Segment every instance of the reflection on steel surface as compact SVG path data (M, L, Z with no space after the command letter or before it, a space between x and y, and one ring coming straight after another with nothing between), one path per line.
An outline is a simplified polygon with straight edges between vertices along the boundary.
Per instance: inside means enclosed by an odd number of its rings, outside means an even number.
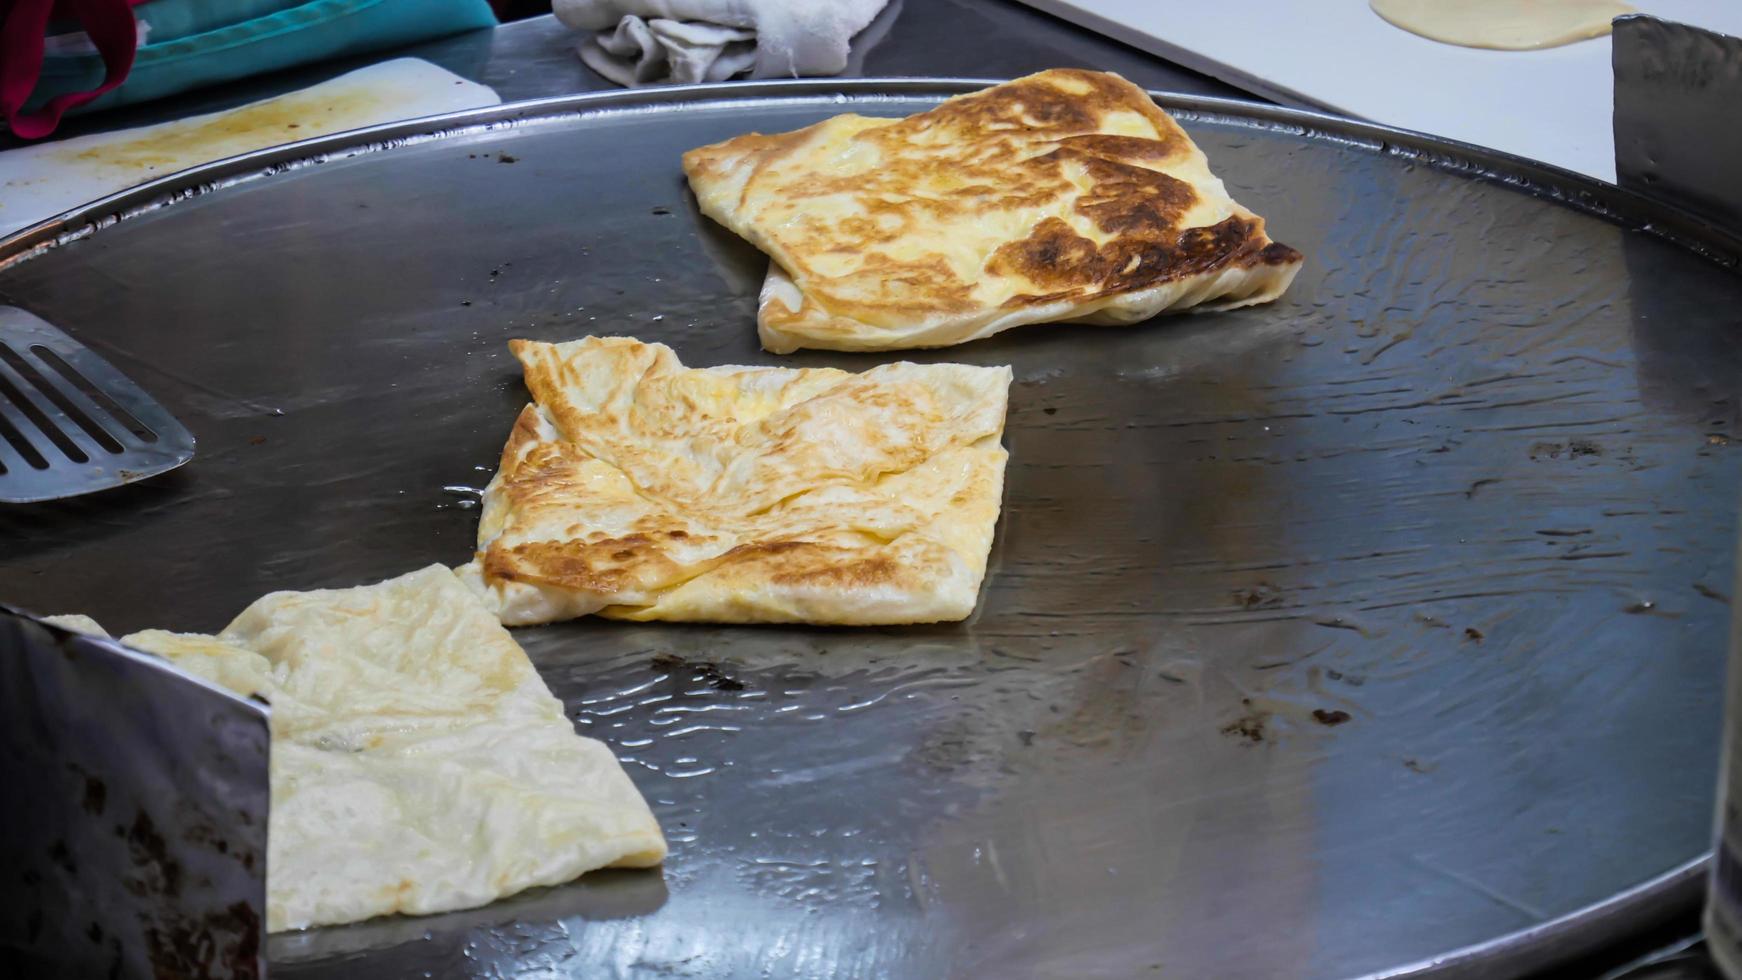
M1615 80L1614 127L1618 184L1742 232L1742 188L1735 179L1737 163L1742 159L1742 130L1734 125L1738 97L1742 95L1742 39L1642 15L1619 17L1614 23L1613 62Z
M1309 258L1292 291L1274 306L1121 328L1052 327L911 358L1012 365L1009 486L980 611L965 625L875 630L661 626L583 620L516 634L583 732L611 743L654 806L674 845L663 885L607 874L483 909L273 938L274 973L300 978L380 973L1003 975L1345 976L1379 972L1518 973L1693 904L1707 842L1736 501L1742 352L1733 324L1736 242L1642 199L1536 165L1366 125L1225 102L1165 98L1240 198ZM905 115L964 84L836 81L619 94L516 106L336 139L220 167L101 205L0 248L0 290L88 339L191 423L206 448L201 465L114 494L0 513L0 592L42 608L82 608L115 625L209 629L263 591L361 582L470 554L477 516L442 488L482 485L525 394L504 342L620 332L672 344L688 362L871 366L879 357L813 353L777 360L754 346L756 252L696 215L676 163L682 150L748 130L786 130L843 110ZM150 200L204 184L217 188L158 208ZM135 215L83 234L114 210Z
M0 811L0 972L12 976L258 977L264 973L268 729L266 709L176 671L166 663L108 640L69 633L0 606L0 778L8 799Z

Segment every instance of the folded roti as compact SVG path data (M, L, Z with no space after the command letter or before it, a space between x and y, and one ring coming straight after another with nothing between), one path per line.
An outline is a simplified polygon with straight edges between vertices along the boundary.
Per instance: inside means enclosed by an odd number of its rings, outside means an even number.
M923 623L964 619L975 605L1000 507L1006 454L1001 445L1010 368L893 363L857 375L839 370L749 367L685 368L669 348L625 338L588 338L564 344L512 342L535 402L522 410L484 497L476 558L458 571L509 626L594 614L624 619L841 624Z
M932 110L896 121L845 114L788 134L748 134L685 153L683 166L703 212L758 247L772 258L757 314L762 345L777 354L804 348L867 350L946 346L981 338L1024 324L1054 321L1127 325L1168 311L1227 309L1270 301L1282 293L1301 266L1301 254L1267 237L1263 219L1233 201L1197 146L1142 90L1114 74L1055 69L947 100Z
M579 736L517 643L450 570L437 565L374 585L346 589L272 593L253 603L217 637L149 630L125 636L122 643L150 652L243 695L259 695L272 703L267 922L271 931L350 922L391 913L432 913L478 906L534 886L558 884L600 867L650 867L664 859L666 843L648 806L605 744ZM81 617L63 625L91 633L101 629Z

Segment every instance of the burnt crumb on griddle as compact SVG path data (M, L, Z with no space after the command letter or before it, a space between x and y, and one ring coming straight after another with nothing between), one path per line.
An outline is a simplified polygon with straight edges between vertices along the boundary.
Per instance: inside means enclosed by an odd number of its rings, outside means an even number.
M651 209L651 214L657 216L670 216L673 212L669 208L662 206L657 206Z
M100 815L106 806L106 786L104 782L94 776L86 774L84 778L85 783L82 804L84 810L88 813L94 815Z
M1552 442L1537 442L1530 447L1529 456L1532 460L1565 458L1574 459L1591 456L1602 456L1603 449L1593 441L1585 439L1573 439L1566 443Z
M1310 713L1315 722L1325 726L1338 726L1351 720L1351 715L1346 711L1338 709L1315 709Z
M1225 735L1236 736L1251 744L1257 744L1262 742L1266 735L1265 729L1266 717L1255 714L1243 717L1223 727L1220 732Z
M717 663L710 661L691 661L677 655L668 653L655 654L650 663L656 669L671 672L686 669L694 676L706 682L716 690L727 691L740 691L745 689L745 683L725 673Z
M1469 640L1479 643L1485 638L1485 634L1480 630L1474 627L1467 627L1464 631L1465 637Z
M1692 586L1696 592L1705 597L1727 605L1731 602L1730 597L1722 592L1703 583L1695 582Z
M64 839L56 839L49 848L47 854L50 860L69 875L77 875L76 866L72 860L70 852Z
M737 679L724 674L711 664L705 664L702 676L716 689L724 691L740 691L745 689L745 684Z
M1268 713L1251 709L1251 699L1242 697L1241 704L1248 709L1248 713L1221 728L1221 734L1238 738L1247 744L1258 744L1263 742L1267 736L1266 725L1269 717Z
M87 938L94 943L101 943L104 935L103 931L99 922L93 920L89 925L86 934Z
M1048 406L1042 409L1043 413L1047 415L1056 415L1058 411L1058 407Z
M505 152L499 152L495 158L497 162L504 164L513 164L518 162L518 158Z
M1018 739L1024 747L1032 745L1036 734L1034 731L1026 730L1021 730L1016 733Z
M1726 446L1730 444L1731 440L1728 435L1721 433L1707 433L1705 437L1705 443L1710 446Z
M1481 488L1501 482L1496 478L1484 478L1473 481L1465 491L1465 495L1467 499L1473 499Z
M1270 607L1282 604L1281 590L1275 585L1267 581L1261 581L1250 587L1233 591L1233 601L1237 607L1248 609Z

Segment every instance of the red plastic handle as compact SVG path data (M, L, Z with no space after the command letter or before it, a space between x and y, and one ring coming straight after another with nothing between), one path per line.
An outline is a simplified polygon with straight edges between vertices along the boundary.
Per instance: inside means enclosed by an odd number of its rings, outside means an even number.
M34 112L26 113L23 108L40 79L46 30L58 0L15 0L0 3L4 19L0 23L0 112L16 136L33 140L53 133L64 111L91 101L120 85L131 70L137 46L137 26L130 8L140 0L59 0L60 5L80 22L105 64L105 79L96 89L56 96Z

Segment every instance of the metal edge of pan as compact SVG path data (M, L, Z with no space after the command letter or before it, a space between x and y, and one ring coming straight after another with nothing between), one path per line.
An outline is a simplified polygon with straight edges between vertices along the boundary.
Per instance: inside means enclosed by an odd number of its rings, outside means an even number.
M691 105L806 103L841 96L841 103L863 105L876 99L943 98L995 85L1008 79L935 78L865 78L765 80L600 92L533 99L382 124L276 146L199 165L102 198L0 238L0 271L55 247L81 240L120 222L210 192L322 162L468 134L612 112L653 110ZM1251 126L1343 143L1370 152L1395 156L1467 179L1494 181L1657 237L1731 270L1742 266L1742 237L1670 205L1566 169L1468 143L1319 112L1237 100L1150 91L1157 104L1187 120ZM1711 856L1710 851L1598 902L1535 925L1376 974L1372 977L1483 976L1498 968L1518 975L1569 961L1617 938L1621 923L1659 925L1697 908Z
M271 147L193 167L105 197L0 238L0 270L54 246L79 240L118 222L179 201L243 182L322 162L335 155L346 157L475 132L612 111L653 109L703 103L729 107L733 103L806 102L837 95L861 104L876 98L942 98L1000 84L1000 79L867 78L843 80L796 79L723 83L587 93L521 101L382 124ZM1656 235L1728 268L1742 267L1742 237L1685 211L1569 170L1476 145L1324 113L1237 100L1150 92L1158 105L1192 120L1250 125L1330 139L1405 158L1466 178L1496 180L1531 194Z

